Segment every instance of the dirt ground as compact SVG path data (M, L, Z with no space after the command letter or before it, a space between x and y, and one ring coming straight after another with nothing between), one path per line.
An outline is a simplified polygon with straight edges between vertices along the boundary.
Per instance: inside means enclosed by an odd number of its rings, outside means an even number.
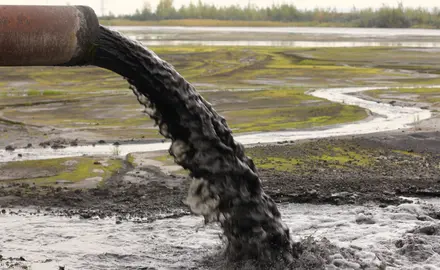
M267 156L289 157L301 161L301 165L292 164L285 171L263 167L259 171L265 191L279 202L346 204L360 204L372 202L384 205L403 203L407 200L401 197L424 196L435 197L440 195L440 131L416 132L406 131L392 133L329 139L324 139L274 145L258 146L248 149L248 153L261 159L263 153ZM0 190L0 208L20 206L35 206L44 209L51 209L55 214L68 215L78 214L84 218L90 218L95 215L102 216L116 215L121 217L128 215L153 219L159 213L170 213L177 216L191 214L183 202L187 193L188 179L180 175L166 174L151 164L133 166L127 162L122 170L107 181L105 185L89 189L75 189L59 186L38 186L27 183L5 183ZM323 158L322 153L329 153L329 149L343 149L350 158L346 160ZM312 159L311 156L321 156L321 159ZM134 175L137 181L132 181Z

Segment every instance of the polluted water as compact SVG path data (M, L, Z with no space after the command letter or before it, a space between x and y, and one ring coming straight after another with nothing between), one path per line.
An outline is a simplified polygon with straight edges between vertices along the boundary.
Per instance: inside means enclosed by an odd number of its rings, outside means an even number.
M206 235L193 233L197 227L193 217L183 217L171 222L158 221L149 228L139 225L115 228L112 220L88 221L97 223L87 226L84 221L43 216L45 220L40 222L47 224L49 218L58 226L49 232L53 235L42 240L40 235L28 227L28 242L37 238L43 248L55 244L61 236L66 236L67 232L62 230L68 228L94 236L101 249L104 245L100 236L105 237L108 245L116 238L120 244L130 246L130 237L121 240L119 235L135 232L149 242L150 264L164 246L159 242L177 244L170 239L161 239L161 230L175 231L178 242L182 244L179 260L191 260L190 256L185 256L185 249L201 250L200 246L213 248L212 258L201 263L209 265L206 269L436 269L439 248L438 241L439 229L435 221L437 206L433 204L411 206L389 207L385 209L347 206L277 205L264 191L256 168L251 159L246 156L243 145L234 140L232 133L225 120L212 107L171 65L159 58L156 54L139 43L126 38L119 33L101 26L92 64L115 72L126 78L140 104L145 107L145 111L156 123L161 134L172 141L169 151L177 164L190 171L191 182L186 203L194 214L203 216L206 224ZM133 254L121 255L107 251L102 261L116 265L119 260L135 260L141 255ZM1 240L10 241L14 234L8 226L14 222L23 224L29 216L9 214L14 219L6 224L5 229L10 231ZM372 248L370 244L362 241L362 232L371 235L376 231L383 234L372 242L378 248ZM160 265L156 269L188 269L169 258L169 266ZM218 234L216 223L221 232L221 250L215 249L213 236ZM75 250L86 247L83 239L69 248ZM365 225L366 230L353 230L353 224ZM391 224L398 226L397 232L387 234L384 230L394 228ZM113 269L108 265L100 264L93 269ZM183 234L191 235L185 244ZM23 241L23 233L14 237ZM326 239L325 234L338 237ZM135 241L136 244L148 245L144 242ZM313 234L318 232L320 237L314 238ZM195 270L203 267L190 266ZM358 245L351 243L360 239ZM140 269L134 264L131 269ZM348 238L341 242L344 234ZM143 257L143 263L149 262ZM204 254L211 253L205 249Z

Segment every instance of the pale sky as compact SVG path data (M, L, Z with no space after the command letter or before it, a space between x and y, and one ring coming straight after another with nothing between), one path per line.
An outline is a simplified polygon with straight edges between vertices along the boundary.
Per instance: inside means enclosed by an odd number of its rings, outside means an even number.
M355 0L351 1L347 0L271 0L214 0L202 0L206 3L213 3L218 5L219 1L223 5L228 5L240 3L242 5L246 5L249 1L254 4L260 6L265 6L270 5L273 3L294 3L299 9L312 9L316 7L334 7L340 10L349 10L354 6L357 8L364 8L368 7L377 8L384 4L395 6L400 0ZM159 0L0 0L0 5L16 5L20 4L41 5L49 4L50 5L64 5L69 2L72 5L87 5L92 7L99 16L101 13L101 2L104 1L106 13L110 11L116 14L129 14L134 12L138 8L142 7L144 2L150 2L153 8L155 8ZM402 0L404 6L411 7L423 7L427 8L440 7L440 1L436 0ZM189 4L192 0L174 0L175 6L179 7L183 4ZM199 0L195 0L193 2L195 3Z

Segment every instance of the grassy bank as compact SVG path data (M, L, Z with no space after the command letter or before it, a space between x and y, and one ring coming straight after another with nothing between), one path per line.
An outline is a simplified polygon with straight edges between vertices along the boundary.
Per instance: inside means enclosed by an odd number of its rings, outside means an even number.
M406 88L402 87L400 88L396 88L384 90L373 90L365 92L365 94L377 99L392 101L415 102L421 102L430 104L438 108L440 107L440 87L432 88L422 87L410 88Z
M22 181L29 183L34 183L38 185L53 185L55 184L69 186L86 187L95 186L108 179L120 169L121 169L124 161L117 159L80 157L75 158L68 158L44 160L24 161L10 162L6 164L0 164L0 169L3 174L0 179L7 182Z
M400 161L412 159L419 160L421 155L403 150L387 149L383 149L374 144L370 144L360 145L356 140L319 140L317 141L285 145L276 145L258 146L246 149L246 152L254 161L258 168L278 171L283 172L294 172L305 171L309 173L318 168L331 168L345 170L369 168L379 165L382 161L379 157L386 155L389 156L398 157Z
M328 22L324 23L316 22L287 22L265 21L258 21L224 20L202 19L192 19L170 20L158 20L142 21L138 20L116 19L100 19L100 24L107 26L170 26L193 27L355 27L355 24L341 23L334 23Z
M332 27L353 28L360 27L355 23L348 22L344 23L338 22L320 22L316 21L304 22L292 22L270 21L254 21L232 20L199 19L190 19L168 20L151 20L145 21L139 20L117 19L99 19L101 25L108 26L169 26L192 27ZM419 29L436 29L439 28L428 24L415 24L408 28Z

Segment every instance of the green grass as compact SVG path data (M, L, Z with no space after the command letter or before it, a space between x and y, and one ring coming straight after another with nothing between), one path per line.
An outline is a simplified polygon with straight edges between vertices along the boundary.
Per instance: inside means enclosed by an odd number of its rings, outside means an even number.
M411 101L425 102L430 103L436 103L440 102L440 88L419 87L415 88L408 88L403 87L399 88L395 88L383 90L371 90L364 93L372 97L377 99L382 98L382 95L389 95L388 99L399 100L407 101L402 94L409 95L414 95L411 97Z
M343 168L349 166L365 167L370 166L375 162L374 156L368 149L360 148L354 148L349 145L342 146L337 144L333 145L325 144L317 142L296 145L270 146L272 147L260 146L246 149L246 152L253 160L258 168L265 169L270 169L287 172L294 172L302 169L303 167L308 168L321 167L323 166L337 168Z
M367 166L371 164L373 160L371 156L366 154L365 152L360 149L356 151L345 149L341 147L329 147L329 153L322 154L321 156L313 157L311 158L321 161L325 161L332 165L339 166L343 166L347 164L353 164L359 166Z
M299 104L304 101L317 100L321 100L323 99L316 98L310 95L305 94L306 89L302 88L282 88L278 89L271 89L258 91L238 92L237 97L247 100L254 99L263 100L267 101L276 100L277 102L281 102L287 100L289 104Z
M137 165L135 161L135 158L133 154L128 154L126 158L126 161L130 164L135 167Z
M399 154L409 156L416 157L420 157L423 155L416 153L407 151L399 150L393 150L393 152Z
M108 26L186 26L190 27L194 26L225 27L281 27L304 26L331 27L349 27L351 24L343 23L331 23L309 22L286 22L264 21L247 21L225 20L201 19L193 19L171 20L149 21L139 21L120 19L116 19L108 20L100 19L100 24Z
M226 118L230 124L230 127L238 132L248 132L263 131L280 130L300 128L308 128L358 121L367 117L365 110L354 106L347 106L336 104L328 104L330 105L312 106L301 106L281 108L273 108L245 110L230 112L225 113ZM238 123L237 119L246 119Z
M31 90L33 89L27 91L27 93L28 96L54 96L63 95L63 93L62 91L52 90L41 90L43 91L37 90Z
M51 185L60 180L66 180L74 183L79 182L88 178L97 177L102 177L104 181L110 177L120 169L122 169L123 161L116 159L109 159L107 162L109 166L105 166L102 164L94 164L97 159L91 158L82 157L78 158L68 158L44 160L28 161L10 162L3 166L2 169L17 169L24 168L28 169L33 168L37 170L42 170L46 169L54 174L53 176L25 179L28 182L33 182L40 185ZM78 162L72 166L68 166L64 163L69 160ZM105 173L98 173L93 171L96 170L101 170Z
M299 166L300 166L304 163L299 159L292 158L270 157L266 157L264 158L254 158L253 160L255 164L258 168L265 169L274 169L280 171L289 171L287 172L293 171Z
M165 155L163 155L152 158L154 160L159 161L165 164L165 165L174 164L174 159L171 155L167 154Z

